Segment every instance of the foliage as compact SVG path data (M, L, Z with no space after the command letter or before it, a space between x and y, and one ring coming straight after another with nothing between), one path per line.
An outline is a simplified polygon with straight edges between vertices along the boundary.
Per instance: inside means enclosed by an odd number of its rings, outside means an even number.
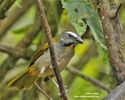
M89 26L96 41L103 58L104 61L106 65L107 69L108 73L109 72L110 62L107 49L103 33L102 27L98 13L96 9L92 3L91 0L66 0L68 1L62 0L63 7L69 10L68 11L70 17L70 21L74 26L78 33L82 34L86 31L87 25Z
M64 30L74 30L75 27L75 30L82 35L86 30L87 26L89 26L91 30L95 40L92 39L91 36L88 38L84 38L84 45L77 45L75 49L76 50L75 55L70 62L68 66L74 67L77 68L82 67L80 70L85 74L102 82L109 88L115 89L114 88L116 87L116 83L111 74L107 74L104 67L104 62L108 67L109 65L109 60L104 38L102 28L98 14L96 9L91 2L93 0L61 0L64 8L67 8L65 9L61 9L62 7L61 3L57 0L42 0L47 4L44 4L44 8L46 9L46 13L49 23L51 26L51 30L55 32L54 33L53 37L55 34L58 34ZM15 88L10 88L6 87L7 83L14 77L28 67L29 60L23 59L21 58L14 62L10 59L7 63L6 61L8 57L14 58L6 53L0 52L0 69L2 73L0 73L0 78L3 73L4 73L4 78L0 79L0 99L3 100L21 100L19 99L28 100L32 100L33 98L37 98L33 100L41 99L39 100L46 100L46 99L42 94L37 92L35 86L30 90L20 91L16 91ZM69 100L100 100L105 97L108 93L104 90L100 88L92 83L85 80L76 75L69 83L70 77L74 75L65 69L62 73L63 78L64 82L65 85L69 84L68 87L68 96ZM38 16L38 10L35 3L33 3L21 17L11 25L7 28L7 32L4 33L4 37L0 38L0 44L10 47L15 48L16 45L25 37L26 33L35 22L36 20L36 16ZM58 100L60 99L58 95L58 90L52 82L50 81L46 83L42 80L44 79L42 78L37 81L41 87L49 96L53 98L53 100ZM22 50L31 51L35 51L41 46L40 43L45 43L45 37L43 28L42 27L39 33L38 31L38 34L31 43L31 44L24 49ZM95 92L99 93L99 98L75 98L74 96L80 96L87 95L84 93L93 93ZM18 6L21 10L24 6L20 6L20 2L25 1L27 0L16 0L16 2L13 7L9 9L7 18L9 15L14 8ZM103 60L102 58L96 49L97 47L94 48L90 50L89 48L93 42L96 42L101 53L103 57ZM122 23L124 27L125 25L124 17L125 15L125 10L121 9L120 17ZM4 24L1 24L1 19L0 21L0 26ZM26 44L29 40L25 40ZM89 55L86 51L90 51ZM81 66L82 61L83 62L85 63ZM87 54L86 58L83 56ZM50 16L50 13L54 14ZM59 10L59 6L61 7ZM88 60L87 58L90 56ZM9 64L6 66L4 65ZM2 20L4 22L5 18L4 20ZM8 22L5 23L8 24ZM61 13L58 12L60 11ZM1 27L0 30L1 32ZM80 63L78 62L81 61ZM10 65L15 65L13 66Z
M18 34L23 33L27 31L31 25L28 25L24 27L19 28L21 29L19 29L11 31L15 34Z

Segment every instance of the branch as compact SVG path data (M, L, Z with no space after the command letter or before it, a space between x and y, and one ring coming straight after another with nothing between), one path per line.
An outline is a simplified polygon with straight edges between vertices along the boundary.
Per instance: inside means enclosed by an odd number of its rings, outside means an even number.
M25 13L34 2L34 0L23 0L20 5L22 6L22 8L16 7L9 13L7 17L3 20L2 21L0 24L0 38L2 38L10 27L12 27L15 22Z
M16 48L21 49L25 49L31 44L33 40L37 35L38 34L42 27L42 25L40 21L40 20L39 16L35 21L33 25L29 28L25 34L25 35L21 41L16 45ZM2 80L5 75L6 74L8 70L13 68L15 64L18 59L19 58L13 57L15 56L10 56L1 64L0 69L0 80Z
M48 98L48 100L52 100L52 98L51 98L41 89L37 83L34 83L35 85L38 89L44 96Z
M68 100L67 95L66 97L66 92L64 87L62 77L59 70L57 66L56 56L55 55L53 43L51 33L47 20L44 12L44 8L42 2L42 0L36 0L37 2L38 7L42 21L43 21L45 31L49 46L50 50L51 58L53 69L57 79L59 85L60 93L63 95L61 96L64 100Z
M98 80L95 79L88 76L87 76L77 69L75 68L70 67L66 67L66 70L70 71L70 72L79 76L88 81L89 81L99 87L105 90L109 93L111 92L111 89L110 89L106 87L105 86L103 83Z
M17 58L21 58L30 59L31 57L31 53L23 51L24 50L12 48L6 46L0 45L0 51L10 54L12 56L16 57Z
M116 16L117 17L120 9L122 5L122 4L121 2L115 14Z
M111 18L115 15L116 15L117 11L120 11L118 10L117 9L115 3L112 3L111 0L101 0L101 5L100 3L101 7L99 10L100 18L102 22L103 29L106 42L106 44L108 49L109 55L111 62L112 67L114 71L115 76L118 84L120 84L125 81L125 34L123 34L122 28L118 17L120 16L115 16L117 17L115 18Z
M4 0L0 0L0 6L1 4L3 1Z
M0 19L4 19L5 18L5 14L8 9L13 5L16 0L4 0L0 6Z
M17 8L19 7L14 8L14 10L8 14L10 15L4 19L4 21L6 20L6 23L4 23L6 27L7 22L8 23L11 22L11 21L14 17L15 20L16 17L15 16L19 14L16 14L20 12L21 11L21 13L23 9L27 7L27 9L30 7L24 6L29 4L33 1L35 0L24 0L23 4L22 2L21 4L22 8ZM46 8L48 14L47 15L48 19L49 17L48 21L50 24L50 28L52 25L51 31L52 29L53 37L57 32L57 24L54 28L53 25L55 25L55 22L54 17L55 17L54 15L52 19L52 14L54 13L48 13L52 11L51 8L53 7L47 2L49 1L44 1L45 5L44 7ZM37 97L37 96L36 92L33 91L37 91L36 89L38 88L33 88L32 90L28 91L23 91L23 95L20 97L24 100L29 100L36 99ZM14 97L17 93L17 92L15 89L11 91L11 89L10 91L9 89L7 93L4 92L5 95L1 94L1 98L4 98L1 100L8 100L10 98ZM9 59L8 57L9 60L7 60L6 61L4 64L1 65L2 68L0 70L3 72L4 72L3 70L5 70L5 72L6 74L6 69L8 68L8 70L11 64L12 66L11 68L13 68L15 63L16 63L17 59L16 60L11 62L11 60L9 55ZM39 29L39 25L35 24L37 25L34 25L30 30L31 30L30 34L31 32L31 37L32 35L32 30L31 29L33 29L34 31L34 27L36 29ZM61 8L61 3L62 2L58 1L54 4L57 4L55 5L57 8L57 10L60 6ZM43 41L42 44L43 44L44 41L45 44L45 36L43 36L44 35L46 34L42 34L42 36L41 41L42 40ZM26 52L26 54L30 51L25 51L24 49L28 48L27 47L22 50L24 50L24 54ZM1 87L4 88L6 87L6 85L5 83L4 86ZM3 76L4 73L3 74L1 73L0 72L0 77L1 75ZM5 19L11 19L10 21L8 21ZM61 13L62 12L58 13L60 17ZM25 40L29 41L30 40L25 38ZM0 26L0 30L1 28L3 24L1 25ZM6 68L5 66L3 68L3 65L5 65L6 64ZM11 56L11 57L15 58L15 56ZM15 13L12 14L12 12L14 12L15 10ZM9 62L7 62L8 61L11 63L9 64L7 63ZM41 19L39 21L41 24ZM33 22L37 22L36 20ZM36 30L35 31L34 33L35 35ZM31 95L29 98L29 94ZM8 24L11 26L13 25ZM40 81L39 79L38 84ZM27 34L27 33L28 32L24 33ZM59 10L61 10L60 8ZM18 12L16 11L20 11ZM51 19L50 17L51 15ZM18 50L20 50L19 48ZM27 59L26 57L25 59ZM39 100L39 98L37 99ZM23 13L22 14L23 16ZM37 19L38 21L38 18ZM41 31L41 28L40 29ZM34 35L33 36L35 37ZM2 90L3 92L3 89ZM5 98L7 99L4 99Z
M125 100L125 82L124 82L121 84L115 89L107 96L102 100Z
M121 2L117 10L115 9L115 11L113 12L112 10L114 9L111 8L109 14L111 18L114 18L115 19L118 16L119 11L122 5L122 3ZM114 13L115 12L115 13Z
M0 51L2 51L7 53L13 56L12 56L19 57L20 58L30 59L31 58L31 54L28 55L28 52L25 53L22 53L22 51L17 49L11 48L10 47L6 47L6 46L0 45ZM74 68L69 68L68 66L67 70L74 73L76 73L74 72ZM85 75L83 74L86 80L87 79L89 81L88 78L87 78L88 76ZM90 78L91 80L95 80L96 83L98 80L92 79ZM96 84L92 82L93 84ZM102 86L106 88L105 86ZM101 82L100 82L101 85ZM35 84L36 85L37 83ZM97 83L97 84L99 84ZM27 56L28 55L28 56ZM76 71L76 70L75 71ZM90 81L91 82L91 81ZM102 84L103 85L103 84ZM102 87L101 87L102 88ZM108 91L109 92L109 91Z
M71 66L76 67L77 65L77 69L81 70L83 68L83 64L84 65L93 57L97 56L98 52L97 54L97 47L95 43L95 42L92 41L88 48L87 49L84 53L79 59L80 60ZM71 84L75 78L76 76L74 74L70 74L70 72L67 78L66 76L66 81L67 79L66 83L68 87L68 89L71 85ZM69 77L70 77L70 78L69 79Z

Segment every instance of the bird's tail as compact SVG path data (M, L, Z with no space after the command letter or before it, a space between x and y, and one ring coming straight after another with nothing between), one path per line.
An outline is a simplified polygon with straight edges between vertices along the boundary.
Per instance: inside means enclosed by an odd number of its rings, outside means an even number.
M38 78L38 73L35 69L34 66L31 66L29 69L18 76L8 83L8 86L11 87L15 87L18 89L16 90L28 89L32 88L33 84L36 82L39 77Z

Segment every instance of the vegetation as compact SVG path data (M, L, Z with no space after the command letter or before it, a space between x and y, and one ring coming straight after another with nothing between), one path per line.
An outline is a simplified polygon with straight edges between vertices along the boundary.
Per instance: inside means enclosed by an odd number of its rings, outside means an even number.
M125 29L125 24L124 20L125 16L125 1L119 0L113 1L109 3L114 7L113 11L116 12L117 9L122 1L122 7L118 11L119 15L117 14L115 16L110 13L112 18L110 22L109 26L105 27L108 17L102 17L106 15L103 11L107 10L102 2L100 2L104 0L46 0L42 0L44 7L47 20L51 29L52 36L54 37L56 36L65 30L69 30L76 31L80 34L84 41L84 45L78 44L75 49L75 55L70 62L65 70L61 74L63 78L64 85L66 85L68 90L68 100L100 100L107 96L109 92L125 81L124 65L125 57L125 33L124 35ZM8 88L7 83L16 76L18 75L28 68L29 62L32 56L47 40L44 31L44 27L40 17L38 9L37 4L34 0L11 0L10 2L0 0L0 95L0 100L47 100L47 98L42 94L38 90L35 86L29 90L18 91L14 88ZM44 78L40 78L37 82L43 91L47 93L53 100L59 100L58 90L54 84L50 81L45 83ZM114 31L110 30L110 32L114 32L115 35L116 29L120 29L121 34L119 39L119 34L115 39L119 41L116 43L112 42L112 37L107 39L107 31L111 24L117 20L118 22L120 17L120 21L117 25L118 27L114 26L115 28ZM113 43L113 47L110 46L110 42ZM120 28L122 24L123 30ZM115 7L115 1L117 5ZM111 33L110 36L114 36ZM120 51L117 54L116 51ZM112 56L114 54L117 56Z

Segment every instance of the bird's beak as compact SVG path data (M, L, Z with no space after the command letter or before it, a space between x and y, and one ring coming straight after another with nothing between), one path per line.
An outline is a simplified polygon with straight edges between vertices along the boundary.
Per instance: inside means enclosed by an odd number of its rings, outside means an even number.
M84 43L81 37L77 37L76 40L78 43L83 44L84 44Z

